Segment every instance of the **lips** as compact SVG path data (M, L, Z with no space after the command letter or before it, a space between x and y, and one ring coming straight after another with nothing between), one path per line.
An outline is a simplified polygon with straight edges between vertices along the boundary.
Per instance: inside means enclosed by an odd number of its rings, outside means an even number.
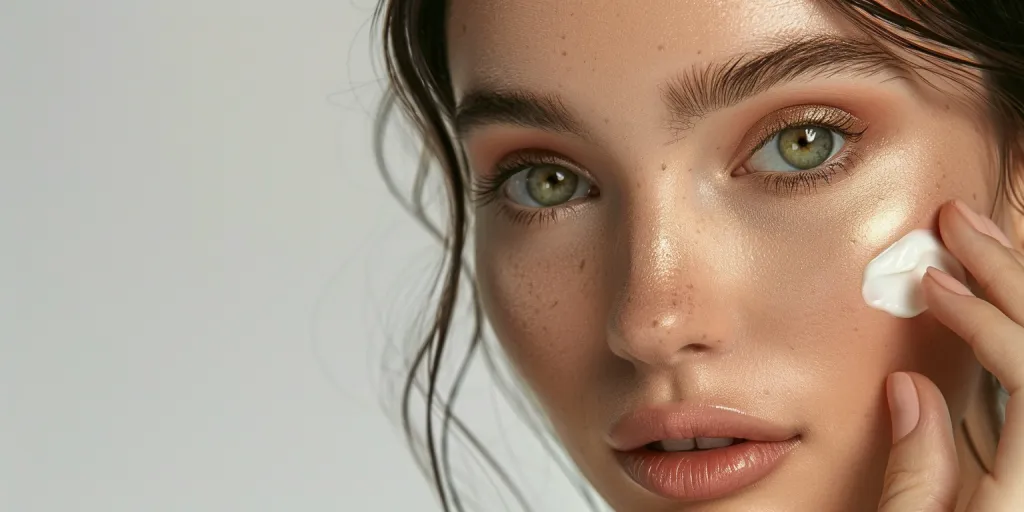
M608 440L626 474L643 488L665 498L687 501L712 499L724 496L756 483L776 469L787 454L800 444L800 436L796 429L767 421L730 408L669 403L641 408L625 416L613 427ZM671 446L679 441L699 438L732 438L743 440L728 446L692 451L655 451L651 446Z

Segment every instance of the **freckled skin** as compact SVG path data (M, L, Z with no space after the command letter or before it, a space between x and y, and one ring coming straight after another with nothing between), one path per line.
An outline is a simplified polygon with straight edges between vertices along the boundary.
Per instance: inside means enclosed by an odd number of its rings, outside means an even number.
M515 223L494 202L477 209L475 225L477 277L484 308L502 347L541 403L561 440L585 476L617 511L768 511L875 510L891 440L884 388L885 376L896 370L920 371L937 382L957 422L975 396L981 370L967 346L926 314L910 320L895 319L866 306L859 295L863 268L873 257L913 228L934 228L939 204L958 196L980 211L990 211L995 199L995 154L979 111L908 82L838 76L777 88L768 99L756 99L710 115L677 141L666 127L659 86L679 71L758 49L776 34L854 34L849 22L824 14L814 2L797 0L650 0L642 7L610 0L452 1L449 59L457 96L483 84L557 95L585 126L591 139L500 126L483 129L463 141L474 175L487 175L506 154L534 148L559 153L579 164L601 192L546 222ZM801 430L804 442L775 473L758 485L718 500L684 504L660 498L638 487L622 471L604 439L616 418L638 406L667 401L691 401L727 405ZM752 125L777 109L811 103L850 111L870 126L856 146L859 156L847 173L809 192L782 196L728 171ZM971 461L959 440L962 461Z

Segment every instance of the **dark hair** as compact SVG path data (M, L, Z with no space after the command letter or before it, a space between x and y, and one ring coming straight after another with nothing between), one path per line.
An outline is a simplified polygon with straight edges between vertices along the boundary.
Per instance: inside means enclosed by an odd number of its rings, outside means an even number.
M444 511L465 510L454 485L449 459L449 438L453 429L483 455L485 461L511 491L523 509L530 509L507 475L451 411L470 360L480 352L492 368L494 363L482 342L482 318L475 287L470 286L468 299L475 319L467 350L456 370L456 379L445 397L440 396L438 381L459 296L461 279L468 273L463 261L470 212L467 203L469 177L460 146L453 135L452 123L456 108L447 57L446 32L449 0L380 0L375 13L375 24L381 31L390 89L382 104L376 127L376 155L385 182L406 208L444 244L445 256L437 306L428 332L415 352L404 384L401 409L403 427L412 449L422 448L419 460L432 481ZM873 0L819 0L858 25L864 33L922 60L908 65L937 74L959 85L988 108L998 142L1000 180L996 198L1008 200L1015 209L1024 213L1024 204L1014 171L1024 159L1024 1L1017 0L891 0L894 11ZM424 144L413 196L407 200L391 178L384 161L384 128L398 107L417 128ZM441 168L448 199L448 226L443 231L427 218L422 185L427 172L437 167ZM418 439L413 423L413 394L422 391L426 403L424 436ZM1002 420L1005 396L992 405ZM418 378L425 370L426 386Z

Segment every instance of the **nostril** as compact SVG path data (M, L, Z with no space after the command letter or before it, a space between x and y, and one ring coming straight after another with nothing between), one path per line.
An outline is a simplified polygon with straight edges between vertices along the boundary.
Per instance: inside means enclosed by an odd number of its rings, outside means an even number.
M702 343L695 343L682 347L682 351L697 354L707 352L712 350L712 347L706 344Z

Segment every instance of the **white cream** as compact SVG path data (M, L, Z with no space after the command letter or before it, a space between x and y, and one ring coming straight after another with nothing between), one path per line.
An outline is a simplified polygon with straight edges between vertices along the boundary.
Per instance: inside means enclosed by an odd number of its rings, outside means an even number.
M865 270L861 294L868 305L900 318L909 318L917 316L927 309L920 284L929 265L940 269L962 282L966 281L964 267L945 248L933 232L924 228L909 233L889 247L867 265Z

